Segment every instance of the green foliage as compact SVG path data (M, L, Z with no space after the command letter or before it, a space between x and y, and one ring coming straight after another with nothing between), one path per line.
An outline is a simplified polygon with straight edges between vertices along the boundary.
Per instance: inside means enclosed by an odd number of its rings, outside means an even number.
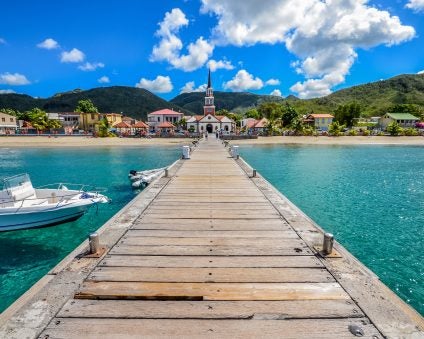
M334 113L335 115L335 120L342 124L346 125L348 127L352 127L354 123L354 119L359 118L360 116L361 110L360 105L356 102L338 106Z
M419 134L418 130L414 128L406 128L405 130L404 128L403 134L406 136L418 136Z
M284 111L283 106L281 103L273 102L265 102L260 105L257 110L261 116L265 117L269 120L274 120L281 119L282 116Z
M387 112L392 113L409 113L415 116L421 118L419 119L424 120L424 107L419 105L413 104L396 104L391 106L390 106L387 111Z
M90 99L87 99L83 100L79 100L74 112L87 113L98 113L98 109L97 108Z
M293 124L299 125L300 122L301 124L301 119L299 119L299 115L295 109L288 103L286 103L286 104L282 109L282 114L281 118L283 127L284 126L289 126Z
M329 126L329 134L336 137L341 135L343 130L346 127L343 125L339 125L341 124L337 121L333 121Z
M244 116L246 117L244 118L252 118L258 120L262 118L261 114L259 113L257 109L253 108L247 111Z
M366 129L365 128L362 132L362 135L365 136L369 136L371 134L370 130Z
M98 136L101 137L108 137L109 135L109 123L106 117L104 117L100 120L99 125L99 129Z
M1 107L0 112L3 113L13 116L18 117L20 113L19 111L13 109L7 108L2 108Z
M45 130L45 129L49 128L49 120L46 114L46 112L38 108L35 108L31 110L24 113L25 117L27 117L33 127L39 131Z
M392 136L397 136L401 134L402 134L403 130L399 124L397 122L393 121L393 122L387 125L387 132Z
M351 136L357 136L358 134L356 130L355 129L351 129L348 131L348 135Z

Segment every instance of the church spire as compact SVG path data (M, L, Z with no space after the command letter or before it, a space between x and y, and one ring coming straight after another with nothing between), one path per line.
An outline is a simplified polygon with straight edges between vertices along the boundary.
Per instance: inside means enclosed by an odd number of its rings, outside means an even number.
M211 83L211 73L209 68L208 77L208 84L206 90L205 102L204 107L204 114L205 116L209 114L214 115L215 115L215 109L214 100L213 91Z
M207 88L211 88L211 74L210 69L209 67L208 78L208 84Z

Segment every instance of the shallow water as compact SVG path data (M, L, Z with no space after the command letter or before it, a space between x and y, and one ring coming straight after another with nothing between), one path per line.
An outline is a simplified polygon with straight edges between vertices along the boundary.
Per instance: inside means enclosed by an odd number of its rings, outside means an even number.
M116 148L70 149L32 149L0 148L0 180L5 177L28 172L35 187L51 183L63 182L88 184L107 188L106 195L112 199L112 204L100 204L97 210L94 206L79 220L48 228L0 233L0 313L85 239L89 233L98 229L137 194L131 188L127 176L130 169L145 169L163 167L169 165L180 156L180 147L169 147Z
M424 165L424 147L394 146L273 146L240 146L241 156L277 188L325 230L333 233L336 239L362 262L379 276L381 280L423 315L424 313Z

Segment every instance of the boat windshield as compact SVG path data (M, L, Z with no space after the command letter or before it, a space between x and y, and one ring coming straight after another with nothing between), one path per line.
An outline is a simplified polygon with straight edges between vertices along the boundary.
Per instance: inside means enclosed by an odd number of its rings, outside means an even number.
M25 187L32 187L32 185L28 174L20 174L14 176L3 179L3 189L5 189L8 193L10 196L17 189Z

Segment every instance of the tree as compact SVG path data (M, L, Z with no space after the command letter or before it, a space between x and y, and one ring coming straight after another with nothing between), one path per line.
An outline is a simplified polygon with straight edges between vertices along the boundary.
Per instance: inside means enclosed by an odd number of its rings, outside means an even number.
M344 105L339 105L337 109L336 109L334 113L335 115L335 120L341 124L343 124L348 127L352 127L354 123L354 120L360 117L361 109L360 105L356 102L354 102Z
M38 131L42 131L48 128L49 126L48 118L46 112L38 108L33 108L32 110L25 112L25 115L28 119L33 127Z
M282 125L285 126L290 126L294 121L297 125L298 121L297 119L299 115L293 107L288 103L287 102L284 108L283 107L283 112L281 117Z
M13 116L18 117L18 116L20 113L19 111L12 109L6 108L2 108L1 107L0 112L3 113Z
M392 136L396 136L400 134L401 134L402 130L401 126L395 121L393 121L393 122L387 125L387 129L388 133Z
M260 115L267 118L268 120L272 120L281 119L283 112L283 107L281 103L271 102L264 102L258 107L258 111Z
M98 136L101 137L105 137L109 136L109 122L106 117L105 115L100 121L99 126L99 131Z
M329 134L333 136L339 136L341 135L343 130L345 127L344 125L340 125L338 121L335 121L329 125Z
M175 125L181 127L184 131L186 128L187 122L185 118L183 116L183 118L176 122Z
M90 99L85 99L87 100L79 100L75 109L74 112L85 113L98 113L98 110L96 106L94 106L94 105Z
M306 126L305 125L302 118L300 116L296 116L291 122L290 124L290 128L294 131L295 135L303 135L305 131Z
M252 118L258 120L262 118L261 114L259 113L257 109L253 108L251 109L249 109L245 114L245 118Z

